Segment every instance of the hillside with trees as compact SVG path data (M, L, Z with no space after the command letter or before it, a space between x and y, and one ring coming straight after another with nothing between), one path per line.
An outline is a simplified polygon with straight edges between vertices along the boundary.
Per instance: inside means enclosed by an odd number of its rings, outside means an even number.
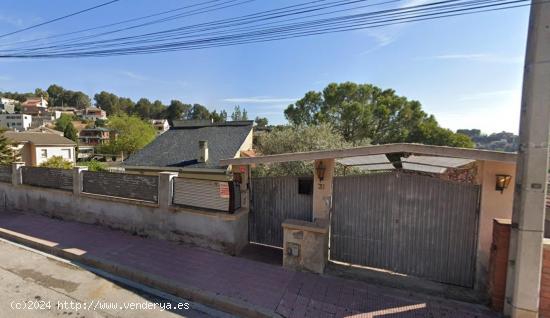
M434 116L426 113L422 108L421 103L396 94L395 90L379 88L373 84L342 83L331 83L319 92L313 91L307 92L301 99L290 105L283 112L289 124L273 128L266 117L256 117L254 121L258 128L264 132L265 139L257 144L260 153L270 154L278 152L300 151L359 146L359 145L407 142L462 147L473 147L482 136L465 130L456 133L440 126ZM143 97L136 101L107 91L101 91L91 98L83 92L68 90L54 83L45 90L38 88L32 93L5 92L0 95L22 101L29 97L41 96L49 101L49 106L65 106L80 109L94 105L106 111L110 119L105 123L92 123L99 126L105 125L118 131L118 141L104 146L102 152L131 154L155 138L154 132L148 123L148 119L167 119L171 125L174 120L189 119L209 119L215 122L223 122L229 120L248 120L248 111L236 105L230 115L225 110L211 110L205 105L187 103L174 99L167 106L158 100L153 100ZM64 132L65 136L73 140L77 139L75 130L70 123L72 119L65 115L57 121L56 129ZM497 139L493 145L500 145ZM291 170L301 170L294 166Z
M517 152L519 145L519 136L512 133L503 131L499 133L493 133L488 135L481 133L481 130L477 129L460 129L456 132L469 136L475 144L475 147L479 149L493 150L511 152Z

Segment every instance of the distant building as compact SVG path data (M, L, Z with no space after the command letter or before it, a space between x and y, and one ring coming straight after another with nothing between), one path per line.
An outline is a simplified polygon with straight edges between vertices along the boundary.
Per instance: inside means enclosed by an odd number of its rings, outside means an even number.
M42 97L40 98L31 98L26 100L25 102L21 103L21 112L28 115L37 116L42 115L46 112L47 112L48 103Z
M174 121L173 126L141 150L135 153L122 163L126 170L144 173L149 172L174 171L217 175L221 178L226 175L228 166L221 166L219 162L221 159L241 157L244 152L252 149L253 131L253 121L239 121L216 123L209 121L191 120Z
M150 122L156 130L157 131L157 135L159 135L169 130L170 126L167 119L151 119Z
M34 132L47 133L51 133L56 134L62 136L64 136L64 133L60 131L46 127L42 126L36 128L28 129L27 132Z
M32 116L32 128L35 128L53 124L55 120L59 118L59 117L55 116L60 113L57 112L44 112L39 115L36 115Z
M76 115L76 114L78 110L77 109L73 107L68 107L57 106L53 107L50 107L49 110L52 111L59 112L62 114Z
M88 128L82 129L79 133L79 138L78 159L86 160L92 158L96 153L97 147L107 143L112 139L110 138L115 138L117 136L112 131L107 128L101 127L96 127L92 128Z
M20 131L24 131L32 127L32 116L24 114L0 114L0 127L5 128L9 130Z
M54 156L59 156L68 161L75 162L75 150L76 144L71 140L57 134L44 132L5 132L4 136L14 144L14 149L20 156L25 165L32 166L38 166Z
M94 121L98 119L103 120L107 119L107 115L105 111L100 108L94 107L90 107L85 109L78 112L77 115L79 115L82 119L87 120Z
M17 100L6 98L1 97L0 100L0 113L6 113L11 114L15 113L15 106L19 103Z
M79 144L84 145L95 146L102 145L109 142L111 138L111 133L110 129L102 127L96 127L94 128L86 128L80 131L79 136Z

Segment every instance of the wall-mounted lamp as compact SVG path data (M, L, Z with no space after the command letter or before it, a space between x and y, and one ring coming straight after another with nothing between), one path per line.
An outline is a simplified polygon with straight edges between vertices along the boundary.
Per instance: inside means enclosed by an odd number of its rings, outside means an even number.
M316 167L315 166L317 176L319 179L319 181L323 181L326 169L326 168L323 163L323 161L319 161L319 162Z
M512 177L509 175L502 175L498 174L500 175L496 175L496 183L495 190L500 191L502 194L504 190L504 189L508 188L509 185Z

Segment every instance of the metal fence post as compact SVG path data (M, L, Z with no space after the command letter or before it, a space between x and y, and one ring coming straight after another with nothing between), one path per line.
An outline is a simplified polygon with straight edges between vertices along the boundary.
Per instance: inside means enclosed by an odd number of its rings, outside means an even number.
M173 179L178 176L178 172L159 172L158 196L158 203L161 208L168 208L172 204L173 190Z
M15 186L20 185L23 183L22 178L22 170L21 168L26 165L25 164L24 162L16 162L12 163L12 184Z
M74 167L73 170L73 193L75 196L79 196L83 190L83 171L87 171L89 167Z

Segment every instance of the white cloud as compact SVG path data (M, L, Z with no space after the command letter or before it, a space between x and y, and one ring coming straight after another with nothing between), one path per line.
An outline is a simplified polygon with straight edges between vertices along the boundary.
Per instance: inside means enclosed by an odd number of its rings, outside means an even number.
M377 50L390 44L397 40L399 36L407 26L414 23L405 23L407 24L402 24L385 26L378 28L365 29L364 32L376 41L376 45L364 51L359 53L360 56L365 55ZM429 2L429 0L408 0L397 8L402 9L408 7L412 7L424 4ZM414 18L414 13L409 16Z
M0 81L6 81L11 80L11 78L7 76L4 76L0 75Z
M148 80L148 77L129 71L122 71L119 73L131 79L142 81Z
M256 97L243 97L229 98L223 99L223 101L232 103L253 104L268 104L287 103L296 101L299 98L277 98L266 96L258 96Z
M446 54L438 55L420 59L451 60L458 60L479 62L494 63L508 63L512 64L521 63L524 59L521 57L511 57L501 56L493 54L487 53L453 53L451 54Z

